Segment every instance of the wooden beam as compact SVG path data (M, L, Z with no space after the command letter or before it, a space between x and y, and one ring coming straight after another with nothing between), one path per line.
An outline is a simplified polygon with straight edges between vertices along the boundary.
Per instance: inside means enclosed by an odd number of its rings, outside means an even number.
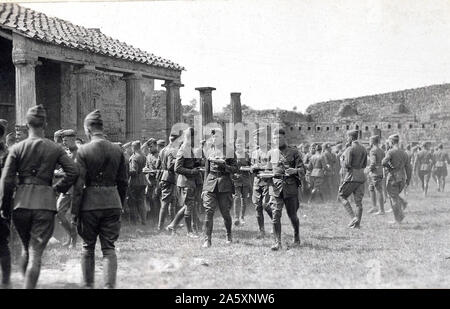
M135 62L96 54L86 51L69 48L33 40L25 37L17 33L13 32L12 36L14 45L24 43L29 47L28 52L34 56L41 57L58 61L82 65L92 65L99 69L113 72L134 74L137 73L148 78L166 80L179 81L181 76L181 71L167 68L163 68Z

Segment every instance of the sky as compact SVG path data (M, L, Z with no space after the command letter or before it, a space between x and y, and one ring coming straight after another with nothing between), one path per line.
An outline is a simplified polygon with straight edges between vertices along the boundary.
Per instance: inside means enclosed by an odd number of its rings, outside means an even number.
M348 98L450 82L450 1L385 0L206 0L186 1L31 3L21 4L49 15L61 18L83 26L99 28L107 35L183 65L187 69L182 74L182 82L185 86L181 90L182 103L186 104L194 98L198 100L199 94L194 88L210 86L218 89L213 92L214 111L218 111L230 102L230 92L241 92L241 103L256 109L271 109L278 108L291 110L295 107L302 112L311 104L323 101Z

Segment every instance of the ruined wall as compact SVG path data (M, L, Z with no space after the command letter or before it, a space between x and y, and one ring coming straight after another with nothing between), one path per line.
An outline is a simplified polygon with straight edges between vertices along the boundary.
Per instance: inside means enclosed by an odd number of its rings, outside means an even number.
M151 137L157 139L161 139L166 140L166 92L163 90L153 90L150 96L150 92L145 92L144 101L144 115L143 136L147 139Z
M12 49L12 45L11 41L4 39L0 37L0 106L0 118L5 119L9 122L7 132L10 132L14 130L15 114L15 68L12 62L12 58L11 53Z

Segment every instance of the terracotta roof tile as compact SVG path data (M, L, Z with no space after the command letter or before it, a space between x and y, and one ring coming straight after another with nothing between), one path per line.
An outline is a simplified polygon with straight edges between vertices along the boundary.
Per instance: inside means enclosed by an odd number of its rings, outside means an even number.
M26 37L37 40L74 49L85 50L95 53L109 56L110 57L128 60L158 67L168 68L176 70L184 70L183 67L171 61L133 47L125 43L107 36L98 29L91 29L76 25L64 20L58 18L50 17L42 13L11 3L0 3L0 28L5 28L16 32Z

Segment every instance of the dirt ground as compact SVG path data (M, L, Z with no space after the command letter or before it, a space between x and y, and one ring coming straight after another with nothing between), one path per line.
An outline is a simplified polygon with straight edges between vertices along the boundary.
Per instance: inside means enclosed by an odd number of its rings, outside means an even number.
M180 229L176 235L156 234L153 227L132 227L124 223L117 247L119 263L117 288L321 288L450 288L450 254L450 192L438 193L433 183L429 195L425 200L418 191L410 191L406 198L409 202L404 222L401 226L388 224L393 218L392 212L380 217L367 214L370 204L367 194L364 201L364 212L361 230L353 230L346 227L349 220L342 206L335 202L305 206L298 211L301 224L300 230L302 243L301 248L290 248L284 243L292 241L292 228L284 211L283 216L283 250L275 253L270 250L272 240L269 234L265 239L257 240L257 224L253 209L248 210L245 226L233 227L234 244L225 245L225 230L219 213L214 223L213 246L208 249L201 249L202 239L193 239L185 237L185 228ZM45 253L38 288L79 288L81 280L80 260L81 244L74 250L62 248L60 244L50 244ZM98 247L96 255L96 286L102 288L101 253ZM13 265L13 287L21 288L22 278L18 272L17 265ZM271 230L270 222L266 216L266 232Z

